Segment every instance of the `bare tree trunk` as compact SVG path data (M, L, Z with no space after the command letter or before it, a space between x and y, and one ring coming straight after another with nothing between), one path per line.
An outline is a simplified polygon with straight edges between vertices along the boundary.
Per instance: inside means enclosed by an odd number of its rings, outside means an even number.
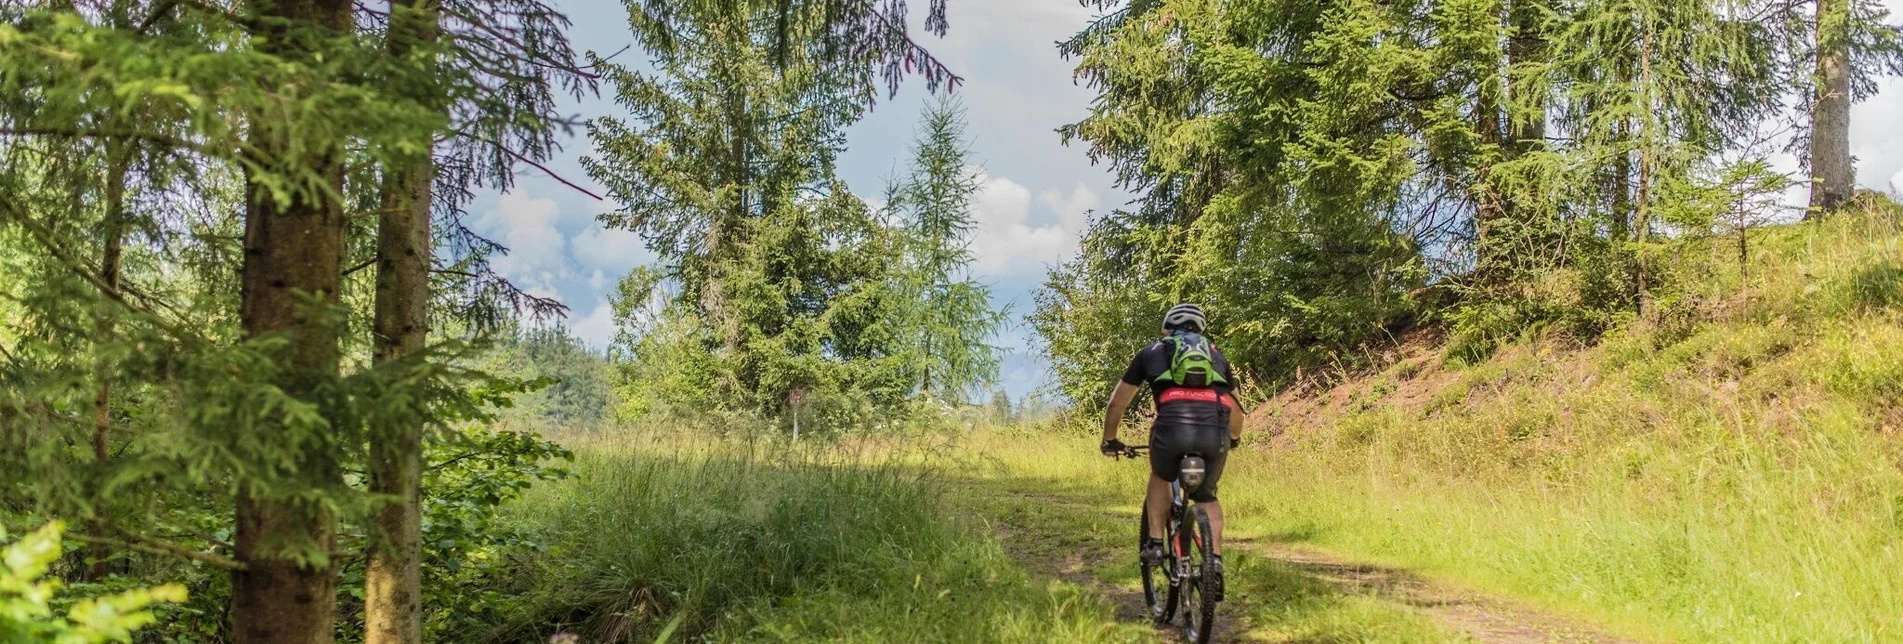
M1496 232L1507 212L1494 183L1492 166L1502 151L1500 109L1501 91L1505 90L1505 80L1502 69L1496 65L1482 74L1473 109L1473 128L1481 140L1481 166L1475 169L1475 193L1473 197L1473 237L1475 241L1475 270L1482 280L1497 280L1502 248ZM1493 58L1494 63L1501 63L1497 56Z
M375 513L367 553L365 612L366 644L414 644L422 638L421 554L422 420L404 419L376 429L370 452L370 491L394 498ZM428 330L431 188L436 168L427 151L386 172L383 183L378 235L378 270L376 283L373 359L380 364L415 354L425 346ZM389 53L398 58L409 55L414 46L434 43L438 29L438 5L432 0L417 0L392 7Z
M1740 287L1741 291L1745 288L1749 277L1748 260L1748 231L1750 222L1747 209L1748 187L1740 185L1739 190L1739 196L1736 206L1738 245L1738 260L1740 268Z
M1546 135L1545 89L1526 79L1516 79L1509 75L1508 94L1516 106L1524 106L1529 103L1538 110L1521 118L1512 119L1507 158L1517 158L1525 154L1543 148ZM1514 66L1539 63L1547 59L1549 51L1539 0L1514 0L1511 9L1512 34L1508 46L1508 62Z
M106 148L108 163L106 193L106 207L102 224L103 236L100 276L106 287L115 291L119 288L125 219L125 193L130 153L122 147L126 143L107 143ZM110 440L111 427L112 365L103 355L95 360L95 395L93 403L94 430L92 444L95 461L102 465L111 459ZM91 560L86 575L89 580L98 581L108 574L105 561L111 554L110 548L102 543L96 542L88 546L87 557ZM107 307L102 314L96 345L111 341L115 325L111 307ZM95 531L104 534L99 525L95 525Z
M421 503L424 425L422 419L402 419L376 429L370 447L370 491L393 499L374 513L366 557L365 604L366 644L416 644L422 640L421 537ZM378 261L373 320L373 360L379 365L417 353L425 347L428 333L429 275L431 264L430 216L433 204L432 187L436 169L428 149L387 169L382 183L378 235ZM417 47L432 47L439 36L439 0L410 0L392 5L387 51L398 59L413 55Z
M321 386L337 376L341 328L325 309L338 302L345 224L342 206L332 194L342 186L342 148L336 141L304 140L295 152L285 141L297 126L259 117L250 122L252 145L261 152L255 161L280 177L319 176L328 186L299 185L279 199L247 169L245 234L240 318L247 337L280 335L289 341L273 358L283 367L275 382L288 396L320 404ZM234 553L246 568L233 574L231 611L234 640L242 644L328 644L333 638L337 568L329 555L335 546L336 517L321 503L253 485L243 485L237 495ZM264 24L260 49L294 62L314 58L306 43L311 31L346 33L352 28L350 0L252 0L251 11ZM310 490L336 486L342 475L326 441L320 440L290 454L292 472L282 484Z
M1635 198L1636 214L1633 233L1635 240L1641 244L1641 251L1635 262L1635 286L1641 312L1648 308L1650 281L1648 258L1643 249L1643 244L1649 241L1652 187L1655 169L1654 148L1656 129L1653 111L1656 102L1652 96L1653 87L1650 60L1654 52L1652 27L1648 25L1641 34L1639 65L1639 87L1644 103L1639 112L1637 187Z
M1851 95L1849 69L1849 0L1816 0L1816 61L1815 92L1811 115L1810 149L1811 189L1807 220L1837 210L1851 199L1854 188L1854 172L1849 149L1849 128Z
M375 512L367 556L365 608L366 644L412 644L421 640L421 531L422 420L406 419L378 429L371 446L370 491L396 499ZM378 236L379 271L377 277L374 320L374 360L380 364L414 354L425 346L428 330L431 187L435 165L426 155L385 178Z

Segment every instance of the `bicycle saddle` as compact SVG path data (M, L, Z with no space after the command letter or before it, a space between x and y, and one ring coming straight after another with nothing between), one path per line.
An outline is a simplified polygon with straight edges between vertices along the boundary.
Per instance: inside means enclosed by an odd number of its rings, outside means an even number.
M1205 479L1206 471L1206 464L1204 459L1198 456L1190 455L1182 458L1180 462L1180 480L1186 491L1193 492L1200 488Z

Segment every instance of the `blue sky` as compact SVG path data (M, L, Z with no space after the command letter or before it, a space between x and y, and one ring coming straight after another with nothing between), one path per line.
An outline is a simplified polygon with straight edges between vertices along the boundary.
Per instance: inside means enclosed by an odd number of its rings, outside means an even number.
M985 169L975 214L979 226L973 240L976 276L991 287L996 304L1010 307L1013 323L999 334L997 343L1008 350L1002 384L1015 397L1024 395L1047 381L1033 331L1022 322L1047 266L1074 253L1089 211L1121 207L1130 197L1114 188L1105 168L1091 165L1082 147L1062 145L1055 128L1083 117L1094 94L1071 79L1072 65L1057 55L1053 44L1086 24L1093 14L1073 0L949 0L950 32L942 39L916 33L932 52L966 79L957 92L967 108L975 162ZM528 289L561 298L571 309L568 326L591 346L602 347L615 335L604 297L624 273L653 259L633 233L601 229L594 216L613 208L526 167L510 194L484 194L471 207L474 228L512 249L496 262L498 271ZM927 94L914 82L851 128L839 171L856 192L872 198L903 161ZM1903 80L1887 79L1880 95L1853 108L1852 141L1860 185L1894 192L1903 185ZM629 44L624 7L616 0L564 0L561 4L575 24L570 35L577 49L612 53ZM577 162L589 148L584 133L577 132L549 167L570 180L603 194ZM565 109L584 118L621 113L611 100L613 87L602 87L602 97L569 102ZM914 2L913 29L922 19L925 2ZM1903 13L1903 0L1886 0L1894 14ZM630 49L619 60L632 63L642 53ZM1795 169L1794 158L1774 158L1785 169ZM1801 204L1804 190L1798 187L1787 199Z

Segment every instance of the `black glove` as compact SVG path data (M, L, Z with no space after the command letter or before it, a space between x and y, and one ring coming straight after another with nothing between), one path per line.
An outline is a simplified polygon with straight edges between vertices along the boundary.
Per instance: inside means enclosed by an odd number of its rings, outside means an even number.
M1238 448L1240 444L1240 438L1230 438L1230 448L1233 449Z
M1124 443L1116 439L1110 439L1101 443L1100 448L1100 452L1108 456L1115 456L1125 451L1127 447Z

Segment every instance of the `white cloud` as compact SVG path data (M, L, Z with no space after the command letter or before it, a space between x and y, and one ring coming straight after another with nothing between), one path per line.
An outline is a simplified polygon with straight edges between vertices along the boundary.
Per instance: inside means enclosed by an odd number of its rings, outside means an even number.
M569 330L576 337L595 350L603 350L614 340L617 329L609 303L603 298L589 315L573 322Z
M595 225L587 228L573 237L571 243L575 258L581 266L601 270L613 275L622 275L643 262L647 254L638 235L632 231L617 228L611 229Z
M553 293L564 280L573 278L566 253L567 247L566 239L559 227L561 213L558 205L554 200L534 198L520 192L503 194L495 209L483 213L474 223L476 228L508 249L508 254L493 258L492 263L497 272L523 288L533 292Z
M1086 227L1088 215L1101 207L1101 197L1079 181L1068 195L1055 190L1045 190L1039 193L1039 202L1056 213L1062 226L1067 230L1075 232L1081 231Z
M1853 106L1851 128L1852 155L1856 158L1857 182L1860 186L1881 190L1889 188L1887 181L1903 171L1903 120L1896 117L1903 112L1903 79L1892 79L1885 83L1880 93L1866 101Z
M994 177L980 171L977 176L981 184L974 205L974 217L977 227L972 246L976 258L974 269L978 274L995 276L1040 271L1046 266L1064 259L1074 252L1080 227L1072 229L1063 224L1031 225L1031 190L1007 177Z
M1899 169L1897 173L1890 178L1889 183L1889 190L1892 195L1903 197L1903 169Z

